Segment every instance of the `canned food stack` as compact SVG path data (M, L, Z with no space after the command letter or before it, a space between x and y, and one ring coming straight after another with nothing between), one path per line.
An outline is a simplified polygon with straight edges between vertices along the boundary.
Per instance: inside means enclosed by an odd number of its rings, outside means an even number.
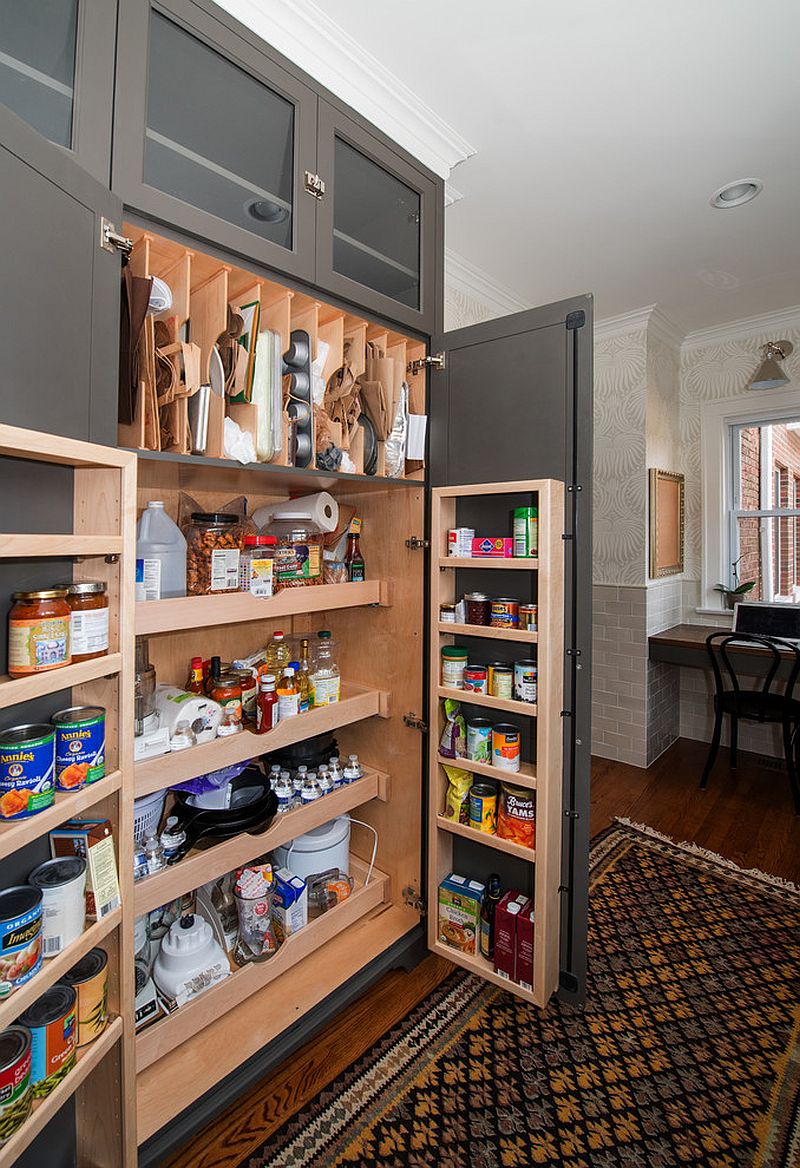
M448 782L444 802L444 817L470 827L475 831L509 841L525 848L535 849L535 821L536 815L535 794L532 790L506 782L491 781L455 766L443 765Z
M441 685L446 688L487 695L509 701L513 700L532 705L537 704L537 662L529 659L519 660L511 664L500 661L479 664L470 661L470 652L466 647L455 645L444 645L441 650Z

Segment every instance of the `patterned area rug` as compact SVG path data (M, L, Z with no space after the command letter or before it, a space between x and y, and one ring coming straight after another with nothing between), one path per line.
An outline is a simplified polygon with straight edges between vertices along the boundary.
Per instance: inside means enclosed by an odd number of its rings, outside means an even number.
M620 820L593 844L588 997L582 1011L554 1001L543 1013L464 973L456 973L244 1163L240 1168L514 1168L531 1165L590 1168L792 1168L800 1165L798 1002L800 995L800 891Z

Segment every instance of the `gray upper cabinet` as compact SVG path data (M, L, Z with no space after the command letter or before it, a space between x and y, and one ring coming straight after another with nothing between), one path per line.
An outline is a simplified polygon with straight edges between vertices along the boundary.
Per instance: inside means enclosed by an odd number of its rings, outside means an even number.
M303 279L313 280L316 201L304 188L305 173L316 171L316 95L252 44L190 0L173 0L157 7L144 0L125 0L120 9L113 161L113 190L135 211L188 232L221 247Z
M80 164L99 180L108 183L110 175L111 134L117 5L113 0L0 0L0 101L50 141L74 153Z
M345 114L321 99L319 109L318 171L326 187L318 209L316 280L319 285L391 319L431 333L435 327L434 308L436 284L437 198L441 193L435 182Z

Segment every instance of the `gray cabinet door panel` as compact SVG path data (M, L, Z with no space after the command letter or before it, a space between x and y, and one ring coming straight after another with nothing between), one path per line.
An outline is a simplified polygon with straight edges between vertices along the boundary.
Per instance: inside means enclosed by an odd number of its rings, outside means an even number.
M119 322L120 256L99 247L101 216L120 225L121 203L81 168L71 156L48 141L5 107L0 106L0 253L3 257L4 284L3 311L0 315L0 349L4 358L0 418L5 423L116 446Z
M116 0L31 0L23 5L16 0L0 0L0 100L50 140L72 151L80 164L101 181L110 182L111 130L116 31Z
M190 0L173 0L154 6L147 0L125 0L120 9L114 132L112 188L134 211L214 243L226 250L303 279L313 280L315 267L315 199L304 190L304 172L316 170L316 95L268 56Z
M591 727L592 473L592 299L584 296L433 337L432 353L444 352L445 368L432 370L429 381L430 473L432 486L556 477L567 485L564 525L565 583L565 694L563 791L564 807L561 956L562 992L575 1000L582 998L585 975L588 896L589 796ZM468 522L472 527L481 523L480 508Z
M430 334L436 326L437 282L436 248L437 244L438 201L443 202L443 184L434 182L358 124L327 102L319 100L318 171L327 188L318 208L316 281L319 286L394 321Z

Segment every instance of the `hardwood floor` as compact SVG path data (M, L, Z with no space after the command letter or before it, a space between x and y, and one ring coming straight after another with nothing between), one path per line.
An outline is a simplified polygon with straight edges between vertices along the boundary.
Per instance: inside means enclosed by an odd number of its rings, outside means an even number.
M600 759L594 759L591 804L591 830L594 835L619 815L646 824L678 841L687 840L732 859L743 867L756 867L800 884L800 819L794 816L786 775L782 770L758 765L757 757L742 752L736 773L729 769L728 750L722 750L705 793L697 787L707 750L706 744L680 739L648 770ZM409 974L398 970L387 975L363 998L211 1125L166 1164L164 1168L237 1168L269 1136L407 1013L454 968L447 962L431 955Z

